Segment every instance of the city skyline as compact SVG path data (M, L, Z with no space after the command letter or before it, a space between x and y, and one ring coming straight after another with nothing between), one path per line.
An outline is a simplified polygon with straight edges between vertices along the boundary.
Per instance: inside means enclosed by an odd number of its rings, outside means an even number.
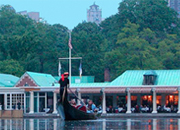
M90 0L83 1L85 0L51 0L53 1L45 0L26 0L26 2L23 1L25 0L15 0L17 1L11 0L2 0L0 4L1 5L11 5L16 11L17 12L23 11L32 12L38 12L40 13L40 17L47 21L48 24L60 24L69 28L70 29L72 29L80 23L82 23L82 21L87 21L87 10L94 2L98 5L101 10L102 8L102 18L107 18L119 12L118 11L119 3L122 1L120 0L114 0L113 2L109 0L98 0L94 1Z

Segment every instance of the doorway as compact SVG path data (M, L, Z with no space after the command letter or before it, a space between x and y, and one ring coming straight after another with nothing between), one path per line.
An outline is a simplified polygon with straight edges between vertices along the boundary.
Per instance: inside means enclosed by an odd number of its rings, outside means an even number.
M4 110L4 94L0 94L0 105L2 105L2 110Z

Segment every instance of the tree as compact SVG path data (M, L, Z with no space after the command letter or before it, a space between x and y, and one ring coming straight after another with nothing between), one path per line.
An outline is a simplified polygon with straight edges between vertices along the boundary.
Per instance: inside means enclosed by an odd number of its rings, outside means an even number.
M171 33L175 31L178 31L179 25L179 20L177 16L179 14L172 9L167 6L168 3L164 0L123 0L120 5L119 8L119 14L122 25L126 23L127 20L131 21L129 22L135 23L141 25L139 29L142 30L145 28L149 28L153 31L158 35L158 33L162 33L159 36L166 32Z
M96 81L103 81L103 76L102 76L104 72L104 68L101 61L102 57L101 48L102 44L103 46L104 40L100 32L100 28L94 23L84 23L80 24L72 30L72 44L73 46L72 55L79 56L81 56L82 57L83 75L93 75L97 76L95 78ZM77 74L78 71L74 71L79 67L73 67L72 70L73 74ZM78 61L74 61L76 65L76 66L80 66L79 65Z
M140 26L139 25L128 22L125 27L121 30L121 33L119 33L116 44L116 48L112 51L111 52L107 52L105 56L105 59L107 59L107 66L109 63L109 68L111 68L111 73L113 78L114 78L126 70L131 69L159 69L163 68L163 67L160 62L159 63L155 56L156 50L156 49L151 46L145 36L146 34L146 36L149 35L144 33L150 32L154 33L149 29L145 29L144 31L139 32L138 30Z
M9 60L0 61L0 73L3 73L15 75L19 77L25 72L23 68L19 63L19 62L11 59Z

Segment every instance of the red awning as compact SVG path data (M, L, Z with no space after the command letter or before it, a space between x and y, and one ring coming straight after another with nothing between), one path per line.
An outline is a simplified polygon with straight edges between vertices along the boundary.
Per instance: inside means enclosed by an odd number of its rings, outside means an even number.
M155 88L156 93L172 93L177 91L177 87L159 87Z
M106 93L125 93L126 89L127 88L115 87L111 87L109 88L105 88L104 91Z
M79 91L81 93L100 93L101 89L102 88L80 88Z
M59 93L59 88L58 88L56 89L55 89L54 93ZM76 89L77 88L71 88L72 92L75 93ZM68 88L68 93L72 93L71 92Z
M129 92L132 93L150 93L151 92L151 88L149 87L140 87L136 88L130 88Z

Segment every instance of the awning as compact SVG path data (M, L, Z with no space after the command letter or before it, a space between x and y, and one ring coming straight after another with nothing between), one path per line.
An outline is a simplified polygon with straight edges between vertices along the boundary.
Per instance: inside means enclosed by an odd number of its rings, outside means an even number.
M137 88L130 88L129 91L131 93L151 93L151 88L149 87L139 87Z
M104 91L106 93L125 93L126 92L126 88L116 87L108 87L110 88L105 88Z
M81 93L100 93L101 89L102 88L80 88L79 91Z
M155 88L156 93L172 93L177 91L177 87L159 87Z
M54 93L59 93L59 88L58 88L56 89L55 89ZM72 92L75 93L76 89L77 88L71 88ZM72 93L71 92L68 88L68 93Z

